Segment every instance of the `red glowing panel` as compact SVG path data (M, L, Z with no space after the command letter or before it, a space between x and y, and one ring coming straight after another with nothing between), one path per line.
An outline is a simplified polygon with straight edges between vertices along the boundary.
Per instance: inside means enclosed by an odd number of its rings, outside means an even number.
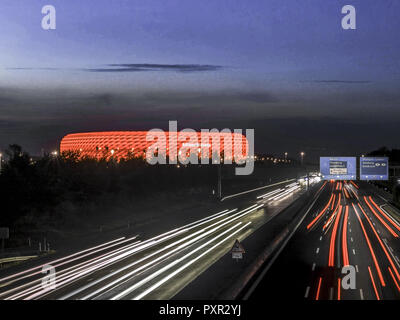
M176 140L176 152L196 149L200 156L204 156L211 157L213 153L218 151L218 144L220 153L227 152L229 155L237 153L242 157L248 156L248 143L245 136L237 133L217 132L210 132L207 137L198 132L171 132L157 133L155 140L146 138L149 131L112 131L110 132L93 132L68 134L61 140L60 147L60 152L65 152L69 151L76 152L82 157L101 158L114 158L118 160L124 158L131 156L140 157L145 157L147 149L152 146L157 142L164 142L166 148L157 149L159 153L164 153L169 156L174 156L175 150L170 152L169 147L171 138L171 143Z

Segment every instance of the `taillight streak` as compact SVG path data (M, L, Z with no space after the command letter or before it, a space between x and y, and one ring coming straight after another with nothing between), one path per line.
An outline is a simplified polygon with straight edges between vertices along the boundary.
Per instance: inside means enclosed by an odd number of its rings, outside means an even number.
M387 214L382 211L379 207L373 200L371 196L369 196L369 199L371 202L384 217L399 231L400 231L400 227L393 221L392 220Z
M349 210L347 205L346 207L344 218L344 221L342 237L342 242L343 258L343 262L344 266L345 266L349 265L349 261L347 245L347 228L348 214Z
M329 257L329 259L328 266L333 267L334 265L334 261L335 245L336 237L337 233L338 225L339 224L342 210L342 206L340 204L339 209L335 222L332 232L330 244Z
M333 193L330 198L330 199L327 204L321 212L311 221L309 225L307 225L307 229L310 229L315 223L326 211L330 205L331 202L333 198Z
M364 195L364 200L366 204L367 204L371 211L377 218L386 228L396 239L398 236L388 224L380 217L370 204L365 196Z
M365 212L362 208L360 204L358 204L358 205L365 217L374 233L385 254L395 273L398 280L399 279L400 281L400 275L397 270L392 259L391 258L387 250L379 236L376 231L370 220L368 218Z
M354 204L352 204L357 217L360 224L365 238L370 251L372 257L376 268L378 273L379 278L382 286L385 286L385 281L384 281L382 273L374 251L369 238L367 234L363 223ZM360 206L361 210L363 209Z

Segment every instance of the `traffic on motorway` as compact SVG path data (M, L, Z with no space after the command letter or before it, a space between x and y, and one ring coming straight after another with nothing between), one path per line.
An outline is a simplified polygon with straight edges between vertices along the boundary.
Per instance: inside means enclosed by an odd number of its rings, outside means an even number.
M316 204L312 206L311 211L271 268L251 297L256 298L263 294L272 298L287 298L313 300L369 300L400 299L400 267L398 238L400 234L399 213L376 189L366 182L342 181L331 181L323 182ZM286 281L284 286L279 280L284 275Z
M19 299L29 300L34 299L108 299L112 300L127 299L168 299L172 297L222 256L228 253L236 239L243 240L260 227L265 224L281 211L282 204L289 203L301 196L307 186L307 178L292 183L280 185L280 187L262 194L255 199L252 204L243 208L229 208L193 222L148 239L142 239L138 236L118 238L53 260L49 258L47 262L15 273L0 277L0 299L12 300ZM310 177L309 185L319 182L319 177Z
M251 205L240 208L229 208L148 239L141 239L139 235L119 238L55 259L48 258L46 262L0 277L0 299L10 300L23 299L70 299L87 300L92 299L129 300L150 299L171 299L223 256L229 254L234 241L243 241L262 226L267 224L287 205L307 194L307 190L314 186L315 200L308 209L302 223L293 231L294 235L288 242L281 245L281 251L270 269L249 295L249 299L266 295L276 299L283 298L323 300L368 299L398 299L400 294L400 264L397 239L400 234L400 225L397 219L399 215L384 197L374 192L374 188L366 182L342 181L321 181L319 175L315 174L267 190L258 195ZM280 280L283 276L293 285L289 291Z

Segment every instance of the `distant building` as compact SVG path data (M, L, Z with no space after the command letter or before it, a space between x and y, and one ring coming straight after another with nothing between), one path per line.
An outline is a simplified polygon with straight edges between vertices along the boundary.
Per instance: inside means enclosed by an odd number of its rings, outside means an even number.
M147 151L149 147L154 148L155 143L160 144L155 152L171 157L175 154L181 156L182 152L188 156L190 153L197 152L198 156L202 158L206 157L210 158L216 151L229 157L237 153L242 159L248 155L248 144L245 136L237 133L211 132L205 136L200 132L164 132L156 133L156 139L149 139L148 131L112 131L108 132L98 132L76 133L66 135L60 142L60 153L71 151L77 153L82 157L100 158L113 158L118 160L122 158L135 157L145 157ZM176 141L176 152L174 149L174 141Z

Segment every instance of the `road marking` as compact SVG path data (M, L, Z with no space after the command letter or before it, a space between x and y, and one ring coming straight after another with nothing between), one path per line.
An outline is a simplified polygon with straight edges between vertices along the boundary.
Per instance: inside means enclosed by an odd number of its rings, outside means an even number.
M316 263L313 263L312 267L312 271L314 271L316 266Z
M394 253L390 251L389 252L390 254L395 261L399 269L400 267L400 265L398 260L396 259L395 258ZM387 239L385 238L383 238L384 245L389 249L389 247L387 243Z
M360 290L360 296L361 300L364 300L363 290L361 288Z
M352 250L354 255L356 254L354 249Z
M388 215L397 226L400 226L400 225L394 217L387 211L383 208L383 205L379 206L381 209L382 210Z
M230 198L240 195L248 193L259 190L270 187L275 186L281 184L283 184L289 182L297 180L295 179L289 179L291 180L287 180L268 185L253 189L248 190L238 193L226 196L221 199L221 201L223 201Z
M322 235L319 240L322 241Z
M351 236L351 242L353 242L353 238Z
M316 254L320 253L319 252L319 246L316 250Z
M329 300L333 300L333 287L330 288Z
M380 230L378 230L377 231L380 235Z
M322 281L322 277L320 277L319 280L317 291L317 292L315 300L319 300L320 290Z
M388 200L387 200L380 195L378 194L379 197L386 202L388 202Z
M349 232L351 232L351 228L350 227Z
M373 221L373 225L376 226L376 225Z
M359 272L358 265L355 265L356 269L356 272Z
M242 299L247 300L249 296L253 293L254 290L263 278L271 266L275 261L279 255L293 236L295 232L296 232L319 198L321 194L322 186L321 188L316 194L314 197L312 202L305 213L288 236L284 242L273 256L271 260L263 270L259 276L244 296Z
M310 287L311 286L307 286L304 298L308 298Z

